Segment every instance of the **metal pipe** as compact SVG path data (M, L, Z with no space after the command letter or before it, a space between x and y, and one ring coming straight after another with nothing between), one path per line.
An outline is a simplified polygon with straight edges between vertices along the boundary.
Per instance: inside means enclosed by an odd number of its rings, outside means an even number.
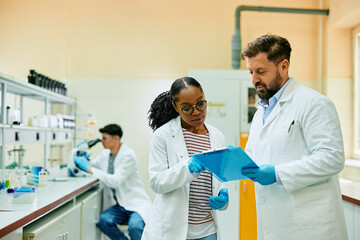
M235 34L233 35L232 42L232 65L233 69L238 69L240 68L241 54L241 43L240 22L240 17L241 11L251 11L268 12L289 13L304 14L325 15L329 15L329 10L315 9L292 8L265 7L257 6L248 6L242 5L238 7L237 8L235 13L236 17L236 23Z

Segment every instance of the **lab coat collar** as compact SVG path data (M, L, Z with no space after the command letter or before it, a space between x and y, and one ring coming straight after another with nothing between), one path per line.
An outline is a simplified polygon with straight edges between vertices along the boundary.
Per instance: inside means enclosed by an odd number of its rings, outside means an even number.
M184 139L183 133L181 125L181 118L179 115L178 117L170 121L170 130L171 134L172 144L176 152L177 156L180 161L189 158L189 156Z
M298 85L298 84L291 76L291 82L286 87L284 91L274 108L271 112L269 116L266 120L264 126L264 128L273 121L276 117L281 111L282 108L286 102L290 101L293 95L293 91Z
M115 156L114 162L118 160L120 157L121 159L121 155L125 152L127 147L125 143L123 142L122 142L120 147L117 153L116 154L116 158ZM107 152L108 157L110 157L111 153L110 149L105 149Z
M299 85L296 81L296 80L291 77L290 78L288 81L291 81L285 89L283 93L278 102L279 102L281 107L285 104L284 103L288 101L292 98L293 94L293 90Z

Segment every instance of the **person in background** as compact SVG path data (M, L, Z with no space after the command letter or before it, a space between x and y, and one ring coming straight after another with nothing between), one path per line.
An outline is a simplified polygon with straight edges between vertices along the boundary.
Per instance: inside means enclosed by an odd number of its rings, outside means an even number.
M121 140L123 133L121 127L116 124L109 124L99 130L102 135L101 141L105 149L100 154L100 155L89 164L88 160L83 157L76 158L75 163L80 169L91 174L98 179L107 187L111 188L116 204L110 207L101 214L97 225L99 229L111 239L119 239L123 240L128 239L117 227L118 224L128 224L128 230L131 240L140 240L145 224L149 221L149 217L151 206L151 201L149 197L146 193L138 173L138 165L134 151L123 142Z
M291 47L287 39L274 35L264 35L249 43L242 53L242 59L245 59L251 76L251 80L259 97L259 107L252 121L248 141L245 149L248 155L258 164L260 168L246 168L242 170L242 174L255 181L257 214L257 223L258 239L289 239L348 240L346 228L339 182L336 174L342 170L344 165L344 155L342 134L338 117L335 107L330 99L313 90L298 84L294 78L289 76L289 71Z
M193 161L192 155L207 150L225 146L224 136L219 130L210 125L205 123L207 102L202 87L194 78L184 77L174 81L170 90L159 95L153 102L149 111L149 125L154 131L150 147L149 166L150 185L156 195L153 207L152 219L145 227L142 240L181 240L190 239L213 240L219 239L217 218L215 210L226 210L229 201L228 190L202 166Z

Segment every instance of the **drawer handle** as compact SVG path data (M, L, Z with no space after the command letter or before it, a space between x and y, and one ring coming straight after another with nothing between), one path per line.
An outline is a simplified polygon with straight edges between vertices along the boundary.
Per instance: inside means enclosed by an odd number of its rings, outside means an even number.
M19 141L20 139L20 133L16 131L15 134L15 141Z

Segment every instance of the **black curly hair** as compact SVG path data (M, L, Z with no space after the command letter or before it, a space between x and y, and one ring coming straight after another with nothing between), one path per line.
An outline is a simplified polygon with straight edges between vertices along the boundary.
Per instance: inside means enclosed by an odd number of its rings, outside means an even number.
M185 88L192 86L199 88L203 91L201 86L198 81L191 77L181 77L183 78L176 79L171 86L170 91L166 91L157 96L151 105L150 109L148 112L148 121L149 125L154 131L166 123L175 118L179 115L176 111L172 105L172 103L176 103L178 101L177 96L180 91Z

